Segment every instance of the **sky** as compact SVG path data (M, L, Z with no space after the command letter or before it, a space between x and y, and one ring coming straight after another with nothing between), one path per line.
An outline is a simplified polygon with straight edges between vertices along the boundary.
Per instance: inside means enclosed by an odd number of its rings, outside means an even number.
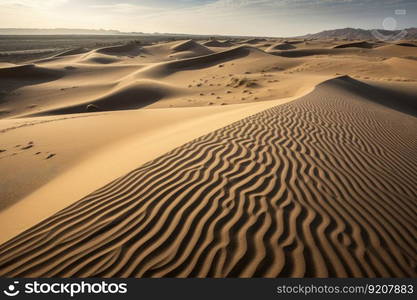
M262 36L294 36L318 32L323 30L349 27L369 29L382 29L386 23L399 29L417 26L417 0L176 0L123 0L119 1L111 0L0 0L0 28L75 28L98 29L114 29L126 32L145 32L207 34Z

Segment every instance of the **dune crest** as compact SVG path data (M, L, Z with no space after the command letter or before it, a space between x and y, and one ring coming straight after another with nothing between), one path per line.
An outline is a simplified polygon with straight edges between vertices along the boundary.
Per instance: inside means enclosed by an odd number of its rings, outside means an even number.
M182 59L174 61L164 62L139 71L139 73L143 73L148 76L155 77L162 77L167 76L175 72L187 69L189 70L196 69L206 68L211 66L216 65L239 58L246 57L250 55L261 55L268 56L269 54L259 49L253 47L245 46L239 46L237 47L220 52L196 57Z
M207 47L232 47L233 45L234 44L228 41L210 40L203 43L201 44Z
M54 56L54 57L58 57L69 56L81 54L88 52L88 50L83 48L74 48L76 49L72 49L64 51Z
M128 56L136 56L140 53L142 52L142 48L134 43L128 43L130 44L120 45L114 46L101 48L96 50L95 52L105 54L111 55Z
M25 64L27 65L22 65L0 68L0 78L3 80L16 79L20 79L25 80L27 79L36 81L40 80L49 79L57 79L61 77L64 73L57 70L50 69L32 64Z
M203 45L200 44L192 40L186 40L188 41L183 41L171 46L171 50L173 54L170 56L178 59L192 57L212 54L214 52L212 51Z
M266 49L266 53L267 52L278 50L289 50L297 48L293 44L287 43L278 43L273 45L272 45Z

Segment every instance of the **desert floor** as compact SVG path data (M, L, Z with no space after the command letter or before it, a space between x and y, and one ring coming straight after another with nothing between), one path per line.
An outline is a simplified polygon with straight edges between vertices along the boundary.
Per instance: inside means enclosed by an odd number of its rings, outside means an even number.
M11 277L291 277L417 277L417 43L412 41L395 42L320 40L251 39L247 40L172 41L143 44L131 43L94 49L75 48L52 56L23 63L0 62L0 275Z

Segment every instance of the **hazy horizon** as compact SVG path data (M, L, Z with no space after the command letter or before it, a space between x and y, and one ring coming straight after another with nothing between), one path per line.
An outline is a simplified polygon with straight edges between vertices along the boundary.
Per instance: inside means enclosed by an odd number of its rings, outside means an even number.
M315 32L309 32L303 35L284 35L280 36L264 35L253 35L221 34L201 34L182 32L150 32L132 31L128 32L115 29L107 29L99 28L101 29L83 28L34 28L10 28L12 27L4 28L0 27L0 34L17 35L98 35L96 36L104 35L127 35L125 36L133 35L143 36L160 35L197 36L202 36L247 37L281 38L301 37L304 36L317 34L323 32L335 30L353 29L356 30L380 30L384 28L376 28L368 29L351 27L339 28L330 28ZM417 28L417 27L410 27L406 28L399 28L398 30L413 28ZM40 31L35 33L28 33L24 31ZM24 33L13 33L14 31L21 31ZM12 33L3 33L8 30L12 32ZM58 31L56 32L50 32L52 31Z
M49 29L58 28L104 30L118 30L122 32L173 33L215 35L282 36L295 36L327 30L349 27L367 29L400 29L417 26L417 2L410 0L307 0L191 0L171 1L165 0L145 1L127 0L119 1L107 0L4 0L0 2L1 11L0 28Z

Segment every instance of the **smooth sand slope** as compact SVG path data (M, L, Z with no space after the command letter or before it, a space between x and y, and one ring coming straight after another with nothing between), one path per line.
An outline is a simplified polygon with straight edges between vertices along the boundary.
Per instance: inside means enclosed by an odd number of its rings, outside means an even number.
M169 152L105 186L2 245L0 249L0 274L4 276L84 276L125 277L196 276L200 277L303 276L356 276L417 276L417 226L415 222L417 174L417 141L411 128L416 128L417 121L415 117L388 107L366 97L367 90L362 83L348 77L342 77L320 84L314 92L295 101L265 110L201 137Z

